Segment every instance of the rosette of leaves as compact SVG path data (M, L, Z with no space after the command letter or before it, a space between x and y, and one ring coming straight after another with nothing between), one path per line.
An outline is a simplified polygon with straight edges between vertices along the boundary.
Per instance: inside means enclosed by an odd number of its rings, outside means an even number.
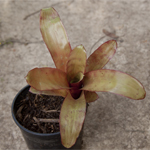
M35 68L29 71L26 77L27 82L31 87L30 92L37 94L53 95L66 97L65 98L61 108L59 123L60 125L60 131L62 144L67 148L69 148L74 145L79 134L82 128L83 123L85 118L86 110L86 103L93 102L99 98L96 92L109 92L127 97L133 99L137 100L145 98L146 93L143 86L138 80L127 74L119 71L114 70L102 69L106 64L114 55L117 47L117 44L115 40L108 41L103 44L90 55L88 60L86 56L86 51L84 47L80 45L76 47L72 50L66 32L58 14L54 8L47 8L41 10L40 15L40 28L43 39L50 53L55 64L56 68L44 67L46 68Z

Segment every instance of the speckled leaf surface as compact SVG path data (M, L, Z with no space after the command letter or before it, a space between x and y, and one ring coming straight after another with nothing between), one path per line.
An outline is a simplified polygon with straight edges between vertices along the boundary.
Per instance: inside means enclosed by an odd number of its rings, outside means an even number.
M84 91L86 102L88 103L96 101L98 98L98 96L96 92L86 91Z
M82 88L83 90L94 91L105 91L117 94L133 99L143 99L145 96L145 91L141 83L137 80L131 76L119 71L111 70L106 70L102 69L104 70L99 70L93 71L86 73L83 81L84 87Z
M85 73L86 61L86 52L83 46L81 45L76 47L75 47L71 53L69 57L69 59L67 65L67 76L68 82L74 83L80 81L83 77L84 71Z
M32 87L37 90L42 91L48 90L61 89L68 89L69 87L67 80L66 73L58 69L54 68L35 68L31 70L30 70L27 75L26 78L27 83Z
M62 106L60 114L60 127L61 139L62 143L66 148L70 148L71 146L75 144L76 140L79 135L80 132L82 128L83 123L85 118L86 108L86 101L84 96L84 92L83 91L79 99L74 100L70 94L68 94L63 103Z
M111 40L109 41L108 41L103 44L96 50L90 55L87 61L86 72L88 72L94 70L102 69L113 56L115 54L117 46L117 44L115 40Z
M43 37L43 39L46 45L49 50L50 53L57 68L63 71L66 71L66 65L68 61L68 57L71 51L71 47L69 42L68 39L65 29L56 10L51 7L52 8L46 8L41 10L40 17L40 27L41 33Z
M59 96L66 97L67 93L68 92L70 91L67 91L67 88L66 90L60 89L62 90L53 90L43 91L39 91L35 89L32 87L31 86L29 91L34 94L39 94L48 95Z

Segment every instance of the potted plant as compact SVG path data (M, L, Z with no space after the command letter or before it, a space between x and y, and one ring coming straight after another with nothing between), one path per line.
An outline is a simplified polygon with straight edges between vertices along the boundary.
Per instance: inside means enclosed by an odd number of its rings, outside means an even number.
M137 100L145 98L146 93L143 86L138 80L127 74L119 71L114 70L102 69L113 56L116 52L117 44L115 40L108 41L103 44L90 55L88 59L86 57L86 53L85 48L81 45L77 46L72 50L65 30L58 14L54 8L47 8L41 10L40 17L40 28L43 39L50 53L55 64L56 68L44 67L46 68L35 68L29 71L26 77L26 80L29 85L20 91L13 101L12 110L13 117L18 126L20 127L23 135L30 149L42 149L46 148L61 149L63 148L80 149L81 144L82 132L82 128L84 121L86 113L86 103L94 102L98 98L97 91L109 92L127 97L133 99ZM43 133L37 133L29 130L22 126L20 122L16 119L18 115L21 120L26 120L27 117L31 116L32 111L28 110L29 107L33 108L32 105L36 106L37 108L46 111L46 113L51 112L61 113L56 115L56 118L45 118L45 119L36 117L41 113L41 110L33 117L32 115L31 119L34 126L40 126L40 123L47 122L51 127L52 123L59 123L59 128L60 132L54 133L46 133L44 129L40 128L43 130ZM54 103L58 99L63 102L60 105L61 109L53 110L48 110L53 104L47 104L41 107L40 108L41 104L45 102L48 98L52 98ZM24 115L27 109L29 113L28 116ZM30 95L29 91L35 94ZM29 98L34 99L29 102ZM56 144L60 142L63 144ZM36 103L40 101L40 104ZM61 135L61 141L59 140ZM23 114L25 117L23 119ZM19 104L23 103L24 105ZM48 105L48 108L45 106ZM31 127L32 130L32 124Z

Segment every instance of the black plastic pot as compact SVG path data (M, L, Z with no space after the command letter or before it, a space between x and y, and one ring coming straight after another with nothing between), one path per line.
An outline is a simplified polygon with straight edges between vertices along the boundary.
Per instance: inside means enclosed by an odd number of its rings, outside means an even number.
M17 121L16 116L16 110L17 112L16 104L22 99L19 97L23 96L27 95L26 94L29 90L30 86L28 85L21 89L14 99L12 105L11 110L13 119L20 129L24 138L29 149L33 150L34 149L40 149L38 150L47 149L52 150L67 149L61 143L61 141L60 132L54 133L37 133L29 130L25 128ZM82 139L83 128L78 138L75 144L75 145L68 149L74 149L79 150L81 149Z

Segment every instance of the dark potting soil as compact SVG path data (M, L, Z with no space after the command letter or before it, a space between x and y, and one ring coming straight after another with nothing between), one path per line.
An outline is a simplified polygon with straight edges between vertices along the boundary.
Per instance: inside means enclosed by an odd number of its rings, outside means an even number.
M60 96L55 96L39 95L33 94L29 92L25 95L27 96L22 98L22 99L17 105L18 108L16 113L16 117L20 124L26 128L32 131L40 133L50 133L59 132L59 121L60 109L63 102L64 98Z

